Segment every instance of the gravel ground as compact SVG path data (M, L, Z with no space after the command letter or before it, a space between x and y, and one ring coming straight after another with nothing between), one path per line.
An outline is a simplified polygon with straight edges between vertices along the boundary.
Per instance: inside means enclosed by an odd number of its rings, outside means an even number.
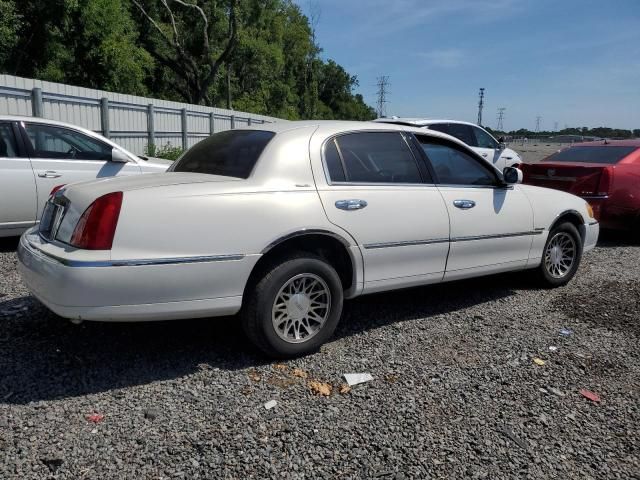
M571 144L555 143L550 142L548 143L530 140L528 143L523 143L519 141L511 142L507 146L520 154L525 163L535 163L540 161L558 150L568 147Z
M317 354L284 363L268 362L247 345L234 318L138 324L85 323L77 327L50 314L28 294L16 271L15 242L3 242L0 254L0 479L165 478L422 478L557 478L600 479L640 477L640 248L615 238L606 240L586 259L571 285L553 291L537 290L523 275L509 275L360 298L346 304L345 316L334 339ZM340 393L343 372L369 372L375 380ZM309 386L313 380L333 386L330 397L315 394ZM582 388L598 393L599 404L579 395ZM278 404L268 411L263 404L273 399ZM574 331L569 337L558 334L563 327Z

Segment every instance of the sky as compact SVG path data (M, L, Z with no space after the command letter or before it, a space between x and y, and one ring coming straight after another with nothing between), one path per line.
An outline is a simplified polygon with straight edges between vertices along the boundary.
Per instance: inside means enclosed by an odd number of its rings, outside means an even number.
M316 11L317 22L316 35L325 59L334 59L360 81L354 93L361 93L369 105L376 106L377 77L389 75L390 85L386 115L455 119L476 122L479 87L485 87L484 125L496 128L498 107L505 107L504 126L506 130L522 128L535 129L537 116L541 116L540 130L569 127L640 128L640 0L295 0L307 15Z

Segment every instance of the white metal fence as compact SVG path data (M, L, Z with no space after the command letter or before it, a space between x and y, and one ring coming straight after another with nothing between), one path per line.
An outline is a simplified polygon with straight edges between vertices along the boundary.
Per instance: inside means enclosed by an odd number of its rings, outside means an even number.
M245 126L280 121L277 118L230 110L202 106L116 93L0 74L0 115L15 115L36 116L71 123L101 133L136 154L142 154L147 145L163 146L169 143L174 146L188 148L203 138L216 132Z

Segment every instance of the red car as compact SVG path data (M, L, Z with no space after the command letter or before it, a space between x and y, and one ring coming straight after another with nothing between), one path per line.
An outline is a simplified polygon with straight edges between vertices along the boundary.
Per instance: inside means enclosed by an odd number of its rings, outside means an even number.
M631 230L640 235L640 140L624 140L622 141L601 141L576 144L555 153L536 164L523 164L524 183L566 191L581 197L591 203L595 216L601 223L602 228L625 230Z

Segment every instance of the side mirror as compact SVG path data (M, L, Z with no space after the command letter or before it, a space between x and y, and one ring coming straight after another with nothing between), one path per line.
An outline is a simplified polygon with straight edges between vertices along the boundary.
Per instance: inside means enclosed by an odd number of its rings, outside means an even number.
M116 148L112 148L111 160L112 162L121 163L128 163L130 160L127 155L126 156L123 152Z
M499 144L499 150L505 150L507 148L506 144L502 141L500 141Z
M503 171L503 179L506 184L517 184L522 183L523 179L523 173L520 169L513 167L506 167Z

